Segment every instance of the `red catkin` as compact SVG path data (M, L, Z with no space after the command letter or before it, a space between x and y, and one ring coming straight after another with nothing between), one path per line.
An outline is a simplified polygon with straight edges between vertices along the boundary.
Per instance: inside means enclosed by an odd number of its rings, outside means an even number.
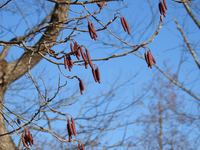
M159 10L161 15L165 14L164 13L162 9L161 3L159 3Z
M84 150L84 147L82 143L81 146L81 150Z
M70 45L71 52L74 52L73 45L71 42ZM73 55L75 56L77 54L74 53Z
M100 74L98 66L95 70L95 72L97 79L98 82L101 83L100 80Z
M70 67L72 68L73 64L73 62L70 56L71 55L68 55L68 59Z
M125 32L127 31L126 26L125 26L123 18L121 18L120 17L121 23Z
M163 3L166 10L168 9L167 6L166 2L167 1L163 0Z
M85 69L89 68L88 67L88 63L85 63Z
M84 87L84 85L81 79L79 78L78 77L79 83L79 84L81 95L83 95Z
M22 134L22 142L24 146L25 148L26 146L25 141L24 134Z
M73 132L71 124L69 118L67 118L68 125L67 125L69 129L70 134L68 135L73 135Z
M80 50L82 57L86 64L87 63L88 63L84 52L83 51L82 47L80 45Z
M85 48L87 59L88 57L88 62L91 68L93 68L93 65L91 60L90 57L89 50L88 52L87 48Z
M160 2L162 7L163 13L166 14L166 11L162 2Z
M93 39L93 34L91 29L91 25L89 21L88 22L88 27L89 33L91 38Z
M126 27L128 33L130 36L130 30L127 22L125 18L123 16L124 23Z
M74 135L76 135L76 131L75 124L73 117L71 117L72 127Z
M98 36L94 27L93 23L91 23L91 29L94 35L95 34L97 38Z
M71 142L72 136L70 134L69 138L69 142Z
M149 62L146 52L145 52L144 56L145 54L145 59L148 66L149 66Z
M97 79L96 74L94 68L92 68L92 72L95 82L97 82Z
M148 50L148 54L147 54L149 62L149 65L152 70L152 56L150 50Z
M68 63L67 65L67 59L64 55L64 64L66 70L67 68Z
M93 34L93 37L96 42L96 34Z

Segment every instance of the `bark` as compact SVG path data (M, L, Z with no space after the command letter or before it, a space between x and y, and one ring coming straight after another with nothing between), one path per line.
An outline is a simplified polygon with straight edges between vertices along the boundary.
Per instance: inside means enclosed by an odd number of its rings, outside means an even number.
M27 73L28 69L28 62L30 58L32 51L26 51L19 59L11 63L6 62L6 61L1 59L0 62L0 69L1 75L3 72L3 76L0 77L2 82L0 82L0 101L3 102L4 95L6 90L9 85L18 79L26 73ZM44 54L46 54L44 50L45 49L44 45L40 45L40 48L38 49L38 45L45 42L46 43L51 44L49 43L55 42L58 36L59 35L63 25L64 24L60 23L55 26L51 26L46 29L45 33L37 43L34 50L38 50L40 51ZM13 150L17 149L10 135L5 135L1 136L3 134L8 132L7 128L6 123L1 113L0 115L0 150ZM56 4L53 11L50 22L53 23L61 22L67 18L68 14L69 5L65 4ZM32 57L30 68L33 68L42 58L39 54L35 53ZM49 45L48 48L50 48L54 45ZM9 46L5 46L4 48L9 48ZM2 104L0 107L1 111L2 109ZM69 2L72 0L68 0Z
M10 135L6 135L2 137L0 135L0 150L15 150L16 148L14 143ZM2 112L0 115L0 134L8 133L7 132L7 128L3 115L2 117ZM5 94L5 88L4 90L0 90L0 101L3 101L3 98ZM1 104L0 106L0 110L2 110L3 109Z

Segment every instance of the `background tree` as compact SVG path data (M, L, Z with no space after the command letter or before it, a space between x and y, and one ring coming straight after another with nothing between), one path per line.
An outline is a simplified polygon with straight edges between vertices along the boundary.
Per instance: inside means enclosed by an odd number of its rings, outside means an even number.
M4 22L1 26L1 30L2 40L0 42L2 46L0 58L1 64L1 107L0 127L1 149L20 149L22 143L19 137L23 132L25 127L33 133L35 144L38 149L53 148L67 149L72 148L77 149L77 140L83 144L88 149L112 149L117 148L130 149L137 146L141 142L132 142L135 137L131 130L137 127L138 119L132 115L138 113L137 109L144 96L148 96L149 89L138 88L135 90L133 86L140 86L143 81L135 83L138 79L139 70L144 66L138 65L139 60L147 69L144 58L144 53L151 45L151 49L153 56L155 47L153 44L157 45L162 37L174 37L162 35L161 24L166 28L172 19L170 16L177 15L183 23L188 19L188 13L198 27L198 20L193 17L198 14L199 7L198 2L191 2L191 6L195 12L189 12L187 3L167 2L170 11L167 11L167 19L163 25L163 20L158 11L158 2L144 0L137 2L128 1L109 2L106 10L105 5L101 10L96 4L97 1L78 2L49 0L49 2L45 1L28 2L24 1L8 1L1 6L2 20L5 21L6 13L22 16L16 21L12 21L9 26ZM77 41L79 46L84 45L88 48L93 63L100 62L108 62L121 64L121 71L124 72L126 64L138 73L131 75L124 74L125 80L122 73L113 73L112 78L112 82L108 81L107 87L105 80L97 87L105 89L101 90L85 81L93 82L91 70L86 75L89 79L84 80L83 73L85 64L83 60L77 60L69 49L72 39ZM197 91L197 81L192 90L187 83L192 81L191 79L186 82L180 74L189 60L194 60L198 67L198 45L189 43L189 45L194 45L191 51L187 51L182 51L181 59L176 73L177 78L172 78L168 71L161 70L166 66L160 67L153 65L159 70L172 82L182 90L192 96L194 99L199 100L199 94ZM77 136L73 138L71 143L68 143L68 134L66 130L67 119L66 115L74 117L77 129ZM127 20L130 27L131 36L124 32L119 20L121 15L109 9L111 2L116 11L118 8ZM64 58L68 53L71 57L75 66L70 73L63 70ZM94 23L95 28L98 35L97 41L90 39L87 26L88 20ZM164 53L169 52L170 47L163 49L165 46L159 47L166 51L159 51L156 57L157 64L162 64ZM78 78L83 80L86 87L83 92L83 96L79 97ZM100 69L101 75L108 70L103 70L103 63L100 64L101 68L97 65ZM46 59L36 68L32 68L43 58ZM136 92L130 96L131 90L124 90L125 87L131 88ZM126 4L128 6L127 13L121 10ZM128 54L133 54L143 59L142 61ZM166 40L165 43L171 46L172 40ZM135 58L134 63L125 61L131 59ZM17 118L21 120L21 125L17 124ZM183 45L186 43L189 49L188 43L184 38ZM172 12L175 6L176 13ZM14 143L10 136L13 135ZM177 54L177 58L180 58L180 54ZM194 74L190 74L193 80ZM194 26L193 32L197 31ZM51 66L49 70L46 66ZM173 31L176 31L176 25ZM188 59L184 58L186 54ZM90 43L94 44L89 47ZM164 82L163 85L169 84ZM199 43L196 39L195 43ZM111 58L119 58L114 60ZM128 65L132 63L136 65ZM196 79L200 78L196 75ZM158 144L161 148L162 144Z

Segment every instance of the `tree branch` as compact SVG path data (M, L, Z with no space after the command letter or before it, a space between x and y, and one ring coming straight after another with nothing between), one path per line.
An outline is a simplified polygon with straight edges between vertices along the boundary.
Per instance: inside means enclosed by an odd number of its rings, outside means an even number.
M188 40L184 34L183 30L182 29L175 18L174 19L174 20L178 28L178 29L181 33L190 51L190 52L194 58L197 65L200 70L200 64L193 49L192 49Z
M186 9L188 13L194 21L199 28L200 28L200 24L192 12L190 8L186 2L184 1L186 0L182 0L183 2L183 4Z
M4 79L6 86L7 86L19 78L23 75L28 71L28 63L29 59L31 56L32 51L39 51L43 53L44 54L46 54L45 49L44 43L48 43L55 42L62 28L64 22L62 21L66 19L68 15L69 5L65 4L56 4L53 12L51 16L51 19L50 23L55 23L59 22L59 24L50 26L47 28L44 34L40 39L35 45L35 48L31 48L33 49L27 51L17 60L11 63L8 63L6 70L6 74L4 78ZM39 54L36 53L32 56L31 67L29 68L33 68L42 58ZM48 48L50 48L54 45L49 45ZM69 3L72 0L68 0Z

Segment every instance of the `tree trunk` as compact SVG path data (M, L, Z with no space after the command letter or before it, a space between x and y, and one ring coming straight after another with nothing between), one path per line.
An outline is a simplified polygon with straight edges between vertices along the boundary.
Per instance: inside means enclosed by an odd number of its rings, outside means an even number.
M15 150L16 148L14 143L10 135L6 135L4 136L0 136L0 150ZM8 132L6 124L2 113L0 115L0 134L3 134ZM4 86L2 90L0 90L0 101L3 102L3 100L5 93L5 88ZM4 110L3 109L3 107L1 104L0 106L0 110ZM0 111L1 112L3 111Z
M32 51L27 51L17 60L11 63L6 62L4 59L4 53L6 53L10 47L9 45L5 46L1 54L0 55L1 56L0 63L0 100L2 104L4 99L5 93L9 85L24 75L28 70L28 62L31 56ZM10 135L8 134L5 135L5 133L8 133L6 122L2 114L2 111L0 111L1 112L0 117L0 150L17 150L17 148ZM41 43L45 42L47 43L56 42L56 40L59 35L63 25L62 23L61 23L56 26L52 26L48 27L47 28L44 35L43 35L39 41L39 42L35 45L36 49L40 42ZM50 23L60 22L64 21L67 17L68 15L69 5L65 4L56 4L54 8L54 10L51 16L51 20ZM40 63L39 62L42 58L43 57L36 53L32 56L32 60L30 66L31 70L36 64ZM47 54L43 51L45 49L44 45L45 44L41 45L39 51L43 53L43 54ZM0 109L0 110L3 110L3 106L1 104ZM49 49L53 46L51 45L50 45L46 47L50 48ZM72 0L68 0L69 2Z

